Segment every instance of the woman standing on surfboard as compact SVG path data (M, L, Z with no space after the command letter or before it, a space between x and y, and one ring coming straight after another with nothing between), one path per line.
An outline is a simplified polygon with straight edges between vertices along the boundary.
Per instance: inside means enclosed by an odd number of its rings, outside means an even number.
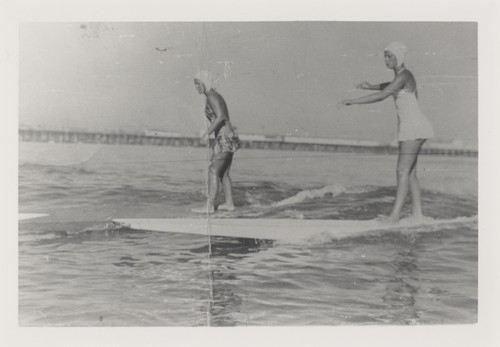
M202 136L202 140L208 140L209 136L214 132L215 138L210 147L211 153L211 160L208 172L209 176L208 181L208 199L206 207L198 209L193 209L194 212L207 213L213 213L215 210L215 200L219 186L221 181L225 196L225 202L216 209L230 211L234 210L234 204L232 194L232 183L229 174L234 152L239 148L240 142L234 127L230 123L227 106L223 98L215 89L213 85L214 81L212 74L207 71L201 71L194 77L194 83L198 93L206 96L205 114L210 124L207 130Z
M355 104L363 104L379 102L393 95L398 116L398 130L399 152L397 166L397 188L396 199L391 214L384 220L389 223L395 223L399 221L402 208L409 190L412 198L412 217L416 219L422 219L421 197L420 186L417 176L417 159L422 146L425 141L433 136L433 129L427 118L420 110L417 99L417 85L413 74L405 67L404 62L407 51L406 46L399 42L393 42L386 47L384 54L386 67L394 71L395 78L390 82L378 84L371 84L365 81L355 86L360 89L371 90L378 90L378 92L362 97L354 99L345 99L338 103L338 108Z

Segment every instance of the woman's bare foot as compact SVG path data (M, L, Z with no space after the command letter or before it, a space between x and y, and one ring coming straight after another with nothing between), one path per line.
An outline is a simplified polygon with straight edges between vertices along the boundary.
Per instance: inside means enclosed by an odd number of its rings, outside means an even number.
M230 205L226 203L223 204L218 206L217 209L217 210L230 211L234 211L235 209L234 205Z
M413 214L407 218L408 222L412 224L419 224L430 221L433 219L431 217L427 217L420 213L416 214Z
M382 218L378 219L381 224L388 225L393 225L399 223L400 219L396 217L389 215L391 216L383 216Z
M410 220L414 222L418 222L423 220L425 217L420 213L415 213L411 215L407 218Z
M212 205L212 207L206 206L207 207L195 208L191 209L192 212L206 214L211 214L215 212L215 211Z

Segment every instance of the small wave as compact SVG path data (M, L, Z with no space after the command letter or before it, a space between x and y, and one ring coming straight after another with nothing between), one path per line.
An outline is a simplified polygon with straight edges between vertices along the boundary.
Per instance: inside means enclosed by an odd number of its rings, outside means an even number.
M100 223L89 226L86 227L79 231L79 233L100 232L104 232L117 230L122 228L124 227L118 226L110 221L106 221L105 223Z
M62 165L48 164L27 162L19 163L19 167L20 171L32 171L41 172L49 174L64 174L69 175L73 174L78 175L92 175L98 173L95 171L84 167L78 164L68 165Z
M333 242L345 242L361 244L365 244L383 239L393 242L398 242L402 240L413 240L421 235L447 231L453 231L452 235L456 235L455 231L463 229L473 230L477 230L477 215L472 216L463 216L450 219L437 219L429 217L419 220L423 223L421 224L410 218L402 219L397 227L391 226L385 227L382 224L379 228L363 231L354 231L350 234L337 234L326 231L312 235L311 237L297 240L280 240L274 242L279 245L305 245L310 246L327 244Z
M41 230L35 229L22 229L19 233L19 240L23 243L27 242L31 243L35 243L39 245L58 245L70 243L79 243L83 241L92 240L108 239L114 236L118 236L131 232L125 228L117 226L112 223L108 222L64 222L46 223Z
M143 235L144 231L133 230L127 227L117 225L109 221L104 222L94 223L93 224L76 228L68 229L67 231L58 233L61 237L65 239L65 243L77 242L76 243L88 240L105 240L118 237L126 237L128 238L134 235Z
M359 194L364 193L373 189L369 187L357 187L347 188L339 184L335 184L331 185L328 185L319 189L305 190L300 192L293 196L280 201L276 202L271 205L274 207L279 207L294 204L300 203L306 201L326 197L324 196L330 195L333 197L343 194L349 193L350 194Z

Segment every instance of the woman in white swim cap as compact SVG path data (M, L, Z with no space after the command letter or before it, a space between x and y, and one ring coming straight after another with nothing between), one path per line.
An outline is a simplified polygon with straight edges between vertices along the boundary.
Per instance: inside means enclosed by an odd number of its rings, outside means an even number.
M394 71L394 79L390 82L375 84L363 82L355 86L360 89L371 90L377 90L378 92L354 99L345 99L338 103L338 108L346 106L379 102L393 95L398 115L398 130L399 152L396 172L397 176L397 189L395 202L391 214L384 220L389 223L395 223L399 221L402 208L409 191L412 198L412 218L418 220L423 218L421 202L421 193L419 181L417 177L417 160L422 146L425 141L433 136L433 128L418 106L416 81L412 73L405 67L404 62L408 51L405 45L399 42L393 42L386 47L384 53L385 63L388 68Z

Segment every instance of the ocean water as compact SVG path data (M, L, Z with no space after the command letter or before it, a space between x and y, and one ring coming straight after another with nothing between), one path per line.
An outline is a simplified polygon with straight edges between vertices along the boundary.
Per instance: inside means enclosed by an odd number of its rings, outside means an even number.
M49 213L46 217L19 222L19 326L290 326L383 325L416 325L476 323L478 314L478 231L476 222L412 232L389 231L361 236L307 240L294 243L211 237L174 234L132 230L114 226L108 218L129 217L193 217L190 209L204 204L206 173L206 150L202 148L39 143L20 142L19 147L19 213ZM231 170L237 211L229 216L236 218L372 219L390 213L395 193L395 166L397 157L393 155L255 150L242 150L236 154ZM436 219L476 216L478 212L477 193L477 158L421 156L418 164L425 215ZM403 214L410 213L407 205Z

